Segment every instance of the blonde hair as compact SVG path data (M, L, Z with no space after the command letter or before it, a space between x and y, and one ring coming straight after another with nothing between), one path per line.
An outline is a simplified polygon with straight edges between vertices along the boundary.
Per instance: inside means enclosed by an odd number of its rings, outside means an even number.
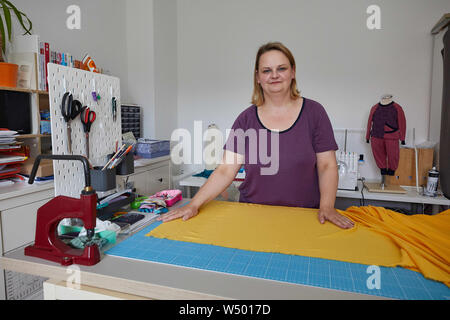
M254 73L254 86L252 98L252 102L251 103L257 106L261 106L265 102L264 95L262 88L257 80L257 74L259 66L260 57L265 53L269 51L276 50L282 52L288 59L293 70L296 70L295 60L290 50L286 47L280 42L270 42L261 46L258 51L256 57ZM296 79L294 78L291 83L290 88L290 93L291 99L296 99L300 97L300 93L297 87Z

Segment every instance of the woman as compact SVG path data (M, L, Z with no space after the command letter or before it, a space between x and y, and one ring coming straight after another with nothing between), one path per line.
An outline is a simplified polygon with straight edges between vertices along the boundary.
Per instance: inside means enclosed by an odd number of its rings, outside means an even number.
M240 202L258 203L260 204L319 208L318 219L321 224L329 221L342 228L353 228L353 222L340 214L334 209L338 180L337 166L335 152L338 148L335 141L330 121L323 107L317 102L300 96L295 79L295 61L290 51L279 42L264 44L257 52L254 74L254 89L252 101L253 105L242 112L233 124L233 129L224 148L224 160L200 189L190 203L183 207L169 212L159 219L165 222L178 218L186 220L196 215L202 205L215 198L231 184L242 164L245 166L246 178L240 187ZM266 152L276 164L275 171L264 175L262 170L274 165L260 160L254 161L254 148L250 146L251 129L258 133L266 133L266 141L277 141L276 145L270 142ZM264 134L256 134L256 147L264 138ZM256 153L261 156L261 149Z

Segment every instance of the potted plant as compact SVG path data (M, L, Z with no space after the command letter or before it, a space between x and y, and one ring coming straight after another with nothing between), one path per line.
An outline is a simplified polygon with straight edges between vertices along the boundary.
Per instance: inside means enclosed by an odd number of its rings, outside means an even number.
M0 86L16 87L17 77L18 65L4 62L3 54L6 50L6 42L11 41L12 25L12 17L14 14L25 32L24 34L30 34L31 36L32 23L27 15L20 11L8 0L0 0L0 49Z

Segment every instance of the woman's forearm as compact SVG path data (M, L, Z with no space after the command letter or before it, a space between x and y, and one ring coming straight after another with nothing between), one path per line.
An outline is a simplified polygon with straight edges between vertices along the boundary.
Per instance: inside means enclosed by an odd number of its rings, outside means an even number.
M220 194L231 184L235 177L236 173L234 169L228 168L224 165L221 165L215 170L207 180L205 184L201 187L192 200L190 204L194 206L198 209L204 204L210 201L215 198Z
M318 168L319 185L320 193L320 208L334 208L336 197L337 190L338 186L338 172L337 165L331 164L330 163Z

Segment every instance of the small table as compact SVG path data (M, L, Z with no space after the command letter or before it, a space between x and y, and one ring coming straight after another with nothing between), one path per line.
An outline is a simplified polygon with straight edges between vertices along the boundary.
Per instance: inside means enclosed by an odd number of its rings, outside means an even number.
M413 212L418 213L420 205L424 206L426 204L433 205L433 214L438 213L440 205L450 207L450 200L442 196L430 197L420 194L415 187L409 186L401 186L406 190L405 194L384 193L368 192L365 187L361 193L362 184L359 180L358 185L358 191L344 190L338 190L336 196L337 198L358 199L383 201L392 202L398 202L409 203L413 205ZM201 187L206 182L207 178L190 176L179 181L179 185L187 188L187 198L191 198L192 193L191 188L194 187ZM241 183L241 181L233 181L237 188Z

